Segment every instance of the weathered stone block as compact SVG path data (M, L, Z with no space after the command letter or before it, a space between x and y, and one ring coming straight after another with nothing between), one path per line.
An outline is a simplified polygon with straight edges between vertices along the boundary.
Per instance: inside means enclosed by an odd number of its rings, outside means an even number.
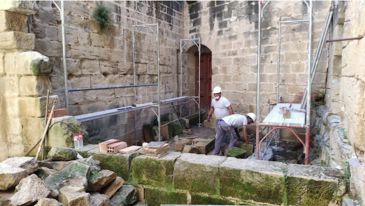
M137 157L132 160L131 165L131 176L133 180L140 184L147 185L163 187L167 187L172 186L173 182L173 178L174 164L176 160L182 153L172 152L161 158L150 156L142 155Z
M16 186L22 178L26 177L27 173L28 172L24 169L17 167L13 167L6 164L0 164L0 190L7 190L12 187Z
M137 195L137 191L135 187L131 185L123 185L122 188L117 191L111 199L110 203L111 203L112 206L125 205L132 205L137 202L138 198Z
M110 198L122 187L125 181L121 177L117 176L113 182L102 192L109 198Z
M10 74L31 75L42 75L51 73L52 69L50 65L49 58L35 51L28 51L24 52L19 52L7 53L5 57L5 69L6 73Z
M90 204L93 206L109 206L110 204L110 202L108 196L97 193L95 193L90 196Z
M86 164L78 162L73 162L62 170L55 173L49 176L45 179L45 182L47 186L51 191L52 192L52 196L58 196L58 190L64 186L71 184L72 186L79 187L84 189L87 185L87 176L90 170L90 166Z
M59 201L64 205L73 206L85 206L90 205L90 201L89 200L90 198L90 194L80 190L79 188L70 186L65 186L60 189Z
M74 149L66 147L52 147L50 151L48 152L47 157L49 160L56 161L68 161L75 160L77 157L77 153Z
M91 173L88 180L88 191L98 191L109 184L110 183L114 181L117 176L116 175L113 171L107 170L103 170L99 171L95 171L91 172Z
M287 200L289 205L328 205L330 201L335 199L340 185L340 179L338 179L342 177L340 170L332 168L327 168L311 165L297 165L293 164L288 166L288 171L285 180L285 184L287 188Z
M19 113L21 117L44 117L45 113L45 109L47 97L20 97L19 100ZM56 102L58 98L57 94L49 97L49 102Z
M19 92L21 96L41 96L46 95L48 89L52 88L51 87L49 78L45 76L21 76L19 80Z
M101 168L110 170L114 172L125 180L128 180L129 174L129 162L134 156L135 155L119 154L93 154L93 156L96 160L100 161L100 164Z
M77 120L73 117L69 116L65 116L65 117L54 118L52 121L52 127L50 127L48 135L48 146L55 147L73 147L73 134L81 131L81 124L77 122Z
M28 1L12 0L3 0L0 5L0 10L6 10L10 11L27 15L34 14L35 12L33 9L33 3Z
M220 166L219 170L220 194L224 196L238 198L244 201L254 201L280 205L282 203L285 196L284 171L286 169L286 165L278 162L261 161L249 160L245 159L227 158Z
M23 14L19 13L1 10L0 11L0 19L2 19L2 21L0 23L0 32L9 31L15 31L26 32L27 28L27 16Z
M0 163L5 164L6 164L12 167L20 168L25 169L28 175L34 173L38 168L38 164L34 157L11 157Z
M11 203L15 205L24 205L33 204L40 199L45 198L50 194L49 190L46 186L43 181L34 174L31 175L21 180L19 184L18 184L16 188L17 192L11 197Z
M0 50L6 51L23 50L21 51L29 50L33 50L34 48L34 41L35 37L34 34L29 33L19 32L10 31L8 32L1 32L0 35Z
M146 186L144 188L145 201L147 205L152 206L158 206L162 204L188 204L188 191L162 188Z
M185 153L180 157L175 164L174 173L174 188L188 190L192 192L196 192L212 194L219 194L219 175L218 171L219 169L219 165L227 158L219 156L201 155Z

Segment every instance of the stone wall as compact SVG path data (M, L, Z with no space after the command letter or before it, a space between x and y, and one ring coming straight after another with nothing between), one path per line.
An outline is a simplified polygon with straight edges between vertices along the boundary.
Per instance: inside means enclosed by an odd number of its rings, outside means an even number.
M353 192L361 199L363 204L365 195L364 191L365 185L364 181L365 177L363 172L358 172L364 168L365 152L365 105L364 100L365 96L365 74L364 70L365 62L363 56L365 52L365 38L359 40L343 41L332 43L331 52L331 65L328 74L328 83L326 93L326 103L329 108L329 112L336 114L340 117L343 130L343 135L350 144L354 154L350 161L347 156L343 161L348 161L351 172L351 179ZM335 18L333 38L341 38L356 37L360 35L365 36L365 2L354 2L350 1L340 4L339 11ZM343 151L333 147L332 153L338 155ZM337 136L331 136L332 139Z
M223 94L231 100L238 111L243 112L254 111L256 106L256 73L257 35L257 17L258 13L256 1L196 1L188 4L185 10L186 17L185 28L185 35L189 37L200 37L203 44L212 51L212 67L213 71L212 86L219 85L223 87ZM286 17L302 19L306 12L306 7L304 3L299 1L273 1L266 7L262 24L262 45L261 103L262 111L265 115L268 111L267 101L276 102L277 65L278 57L278 21L280 17ZM295 102L300 101L306 84L307 40L307 25L287 25L282 25L281 81L284 85L279 89L284 101ZM313 53L314 53L324 22L329 10L330 2L313 1ZM326 72L327 68L326 49L324 49L323 57L320 62L313 88L316 93L321 93L325 85Z
M178 1L160 2L114 1L102 2L110 10L111 24L105 31L101 31L97 23L92 16L97 3L93 1L69 2L65 1L65 20L66 50L68 73L68 88L91 88L133 84L133 67L132 60L133 56L132 41L132 35L133 25L159 23L159 45L156 41L155 31L150 27L135 33L136 80L138 84L146 84L157 83L157 48L160 47L161 96L162 99L176 96L177 66L177 50L179 46L179 40L182 36L183 16L182 11L183 3ZM60 105L64 105L64 83L62 61L60 16L58 10L51 2L40 1L35 5L36 13L32 20L32 28L36 38L35 49L49 57L53 67L51 78L53 93L59 95L61 100ZM98 111L116 107L157 100L156 93L156 87L136 89L137 97L133 89L115 89L92 91L71 92L69 96L71 114L78 114Z
M230 158L219 156L193 154L172 152L165 156L160 158L137 154L129 155L112 155L96 153L91 150L80 153L85 156L92 156L101 162L101 167L114 171L129 182L140 185L144 192L144 202L149 205L172 204L203 204L236 205L324 205L335 205L345 191L344 185L341 178L340 170L336 169L307 165L283 164L284 163Z
M45 104L46 100L45 96L50 85L49 74L52 70L49 66L49 59L45 56L37 52L33 51L35 43L35 37L33 33L28 33L28 18L33 12L27 4L16 1L2 1L0 4L0 98L0 152L0 160L10 156L15 156L22 155L30 151L31 147L40 139L44 126ZM51 101L57 99L57 96L51 96Z

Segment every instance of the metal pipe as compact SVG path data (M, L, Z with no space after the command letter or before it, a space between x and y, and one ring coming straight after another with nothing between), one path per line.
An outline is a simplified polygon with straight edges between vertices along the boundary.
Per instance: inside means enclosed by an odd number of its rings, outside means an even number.
M179 54L180 60L180 96L182 96L182 54L183 50L182 52L183 49L182 45L183 41L184 40L180 39L180 56Z
M257 86L256 90L256 159L259 159L259 151L260 147L259 142L259 137L260 139L259 133L260 113L260 65L261 45L261 8L260 1L258 1L258 28L257 47L257 78L256 82Z
M66 60L66 50L65 39L65 35L64 16L64 0L62 0L60 1L61 5L60 13L61 19L61 27L62 45L62 54L63 62L64 80L65 99L65 106L68 111L69 106L68 91L68 76Z
M199 120L198 127L202 126L201 125L201 113L200 115L201 111L201 93L200 89L201 85L201 45L200 38L198 38L199 45L198 46L199 55L198 60L199 75L198 84L199 84L198 99L199 102L198 107Z
M135 86L136 84L136 75L135 60L136 62L135 55L135 34L134 27L131 28L133 28L132 31L132 60L133 64L132 62L133 70L133 85ZM138 100L137 96L137 92L136 88L134 88L134 94L135 102L136 104Z
M159 25L157 22L156 27L156 33L157 51L157 61L158 79L158 118L158 138L160 142L161 140L161 123L160 119L161 115L160 100L161 102L160 91L160 50L159 33Z
M334 42L343 41L358 40L360 40L364 37L360 35L361 36L355 37L343 38L333 39L327 40L326 43Z
M78 88L70 89L67 91L72 92L86 91L99 90L116 89L132 88L145 87L159 86L156 84L144 84L142 85L123 85L111 86L103 87L87 88Z
M279 99L280 93L279 89L280 85L280 72L281 56L281 16L279 19L278 37L278 54L277 71L277 103L279 103Z
M306 151L305 158L305 164L309 164L309 148L310 140L309 136L310 130L310 123L311 97L311 55L312 31L312 0L309 0L308 12L309 22L308 42L308 61L307 88L307 97L306 116L306 144L305 153Z

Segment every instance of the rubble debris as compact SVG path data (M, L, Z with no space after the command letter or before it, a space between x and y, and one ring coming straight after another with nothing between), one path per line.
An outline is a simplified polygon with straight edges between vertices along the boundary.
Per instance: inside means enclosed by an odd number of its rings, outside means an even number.
M143 148L143 150L144 154L151 155L159 156L160 157L167 154L169 150L169 144L163 141L155 141L157 142L144 143Z
M50 151L49 151L47 155L48 159L52 160L53 161L68 161L77 159L77 153L74 149L66 147L52 147Z

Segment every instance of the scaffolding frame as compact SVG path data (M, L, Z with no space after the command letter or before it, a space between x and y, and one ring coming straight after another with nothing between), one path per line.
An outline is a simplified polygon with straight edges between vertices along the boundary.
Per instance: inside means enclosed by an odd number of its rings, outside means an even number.
M198 107L199 120L198 127L202 126L201 125L201 104L200 106L201 100L201 93L200 89L201 85L200 86L201 68L201 39L199 38L192 38L190 39L180 39L180 45L179 43L180 48L179 52L180 74L180 97L184 96L183 95L183 76L182 55L185 49L185 45L186 47L187 43L191 43L198 48L198 97L197 95L198 102L195 101L196 96L192 96L193 100L194 100Z
M258 0L258 27L257 50L257 62L256 101L256 144L255 153L256 159L260 159L260 147L262 142L273 132L278 129L287 128L303 146L305 155L304 163L309 164L310 125L310 111L311 107L310 103L311 99L311 62L312 54L311 56L312 30L312 0L303 0L307 8L308 34L307 59L308 59L307 66L307 87L306 89L307 93L305 98L307 103L305 111L304 125L290 125L288 124L284 125L279 123L275 124L266 124L261 122L260 101L260 89L261 59L261 22L263 17L264 11L266 7L271 1L269 0L264 3ZM292 128L305 128L305 143L302 140ZM269 127L271 128L267 134L260 140L260 127ZM280 55L279 53L278 67L278 71L280 71ZM285 23L299 23L292 20ZM277 85L277 92L279 92L279 81ZM277 103L279 103L279 94L277 94ZM282 22L280 18L279 23L279 29ZM280 74L278 74L278 80L280 80ZM279 42L282 37L279 36ZM279 45L279 51L281 49ZM302 22L302 20L298 22Z

